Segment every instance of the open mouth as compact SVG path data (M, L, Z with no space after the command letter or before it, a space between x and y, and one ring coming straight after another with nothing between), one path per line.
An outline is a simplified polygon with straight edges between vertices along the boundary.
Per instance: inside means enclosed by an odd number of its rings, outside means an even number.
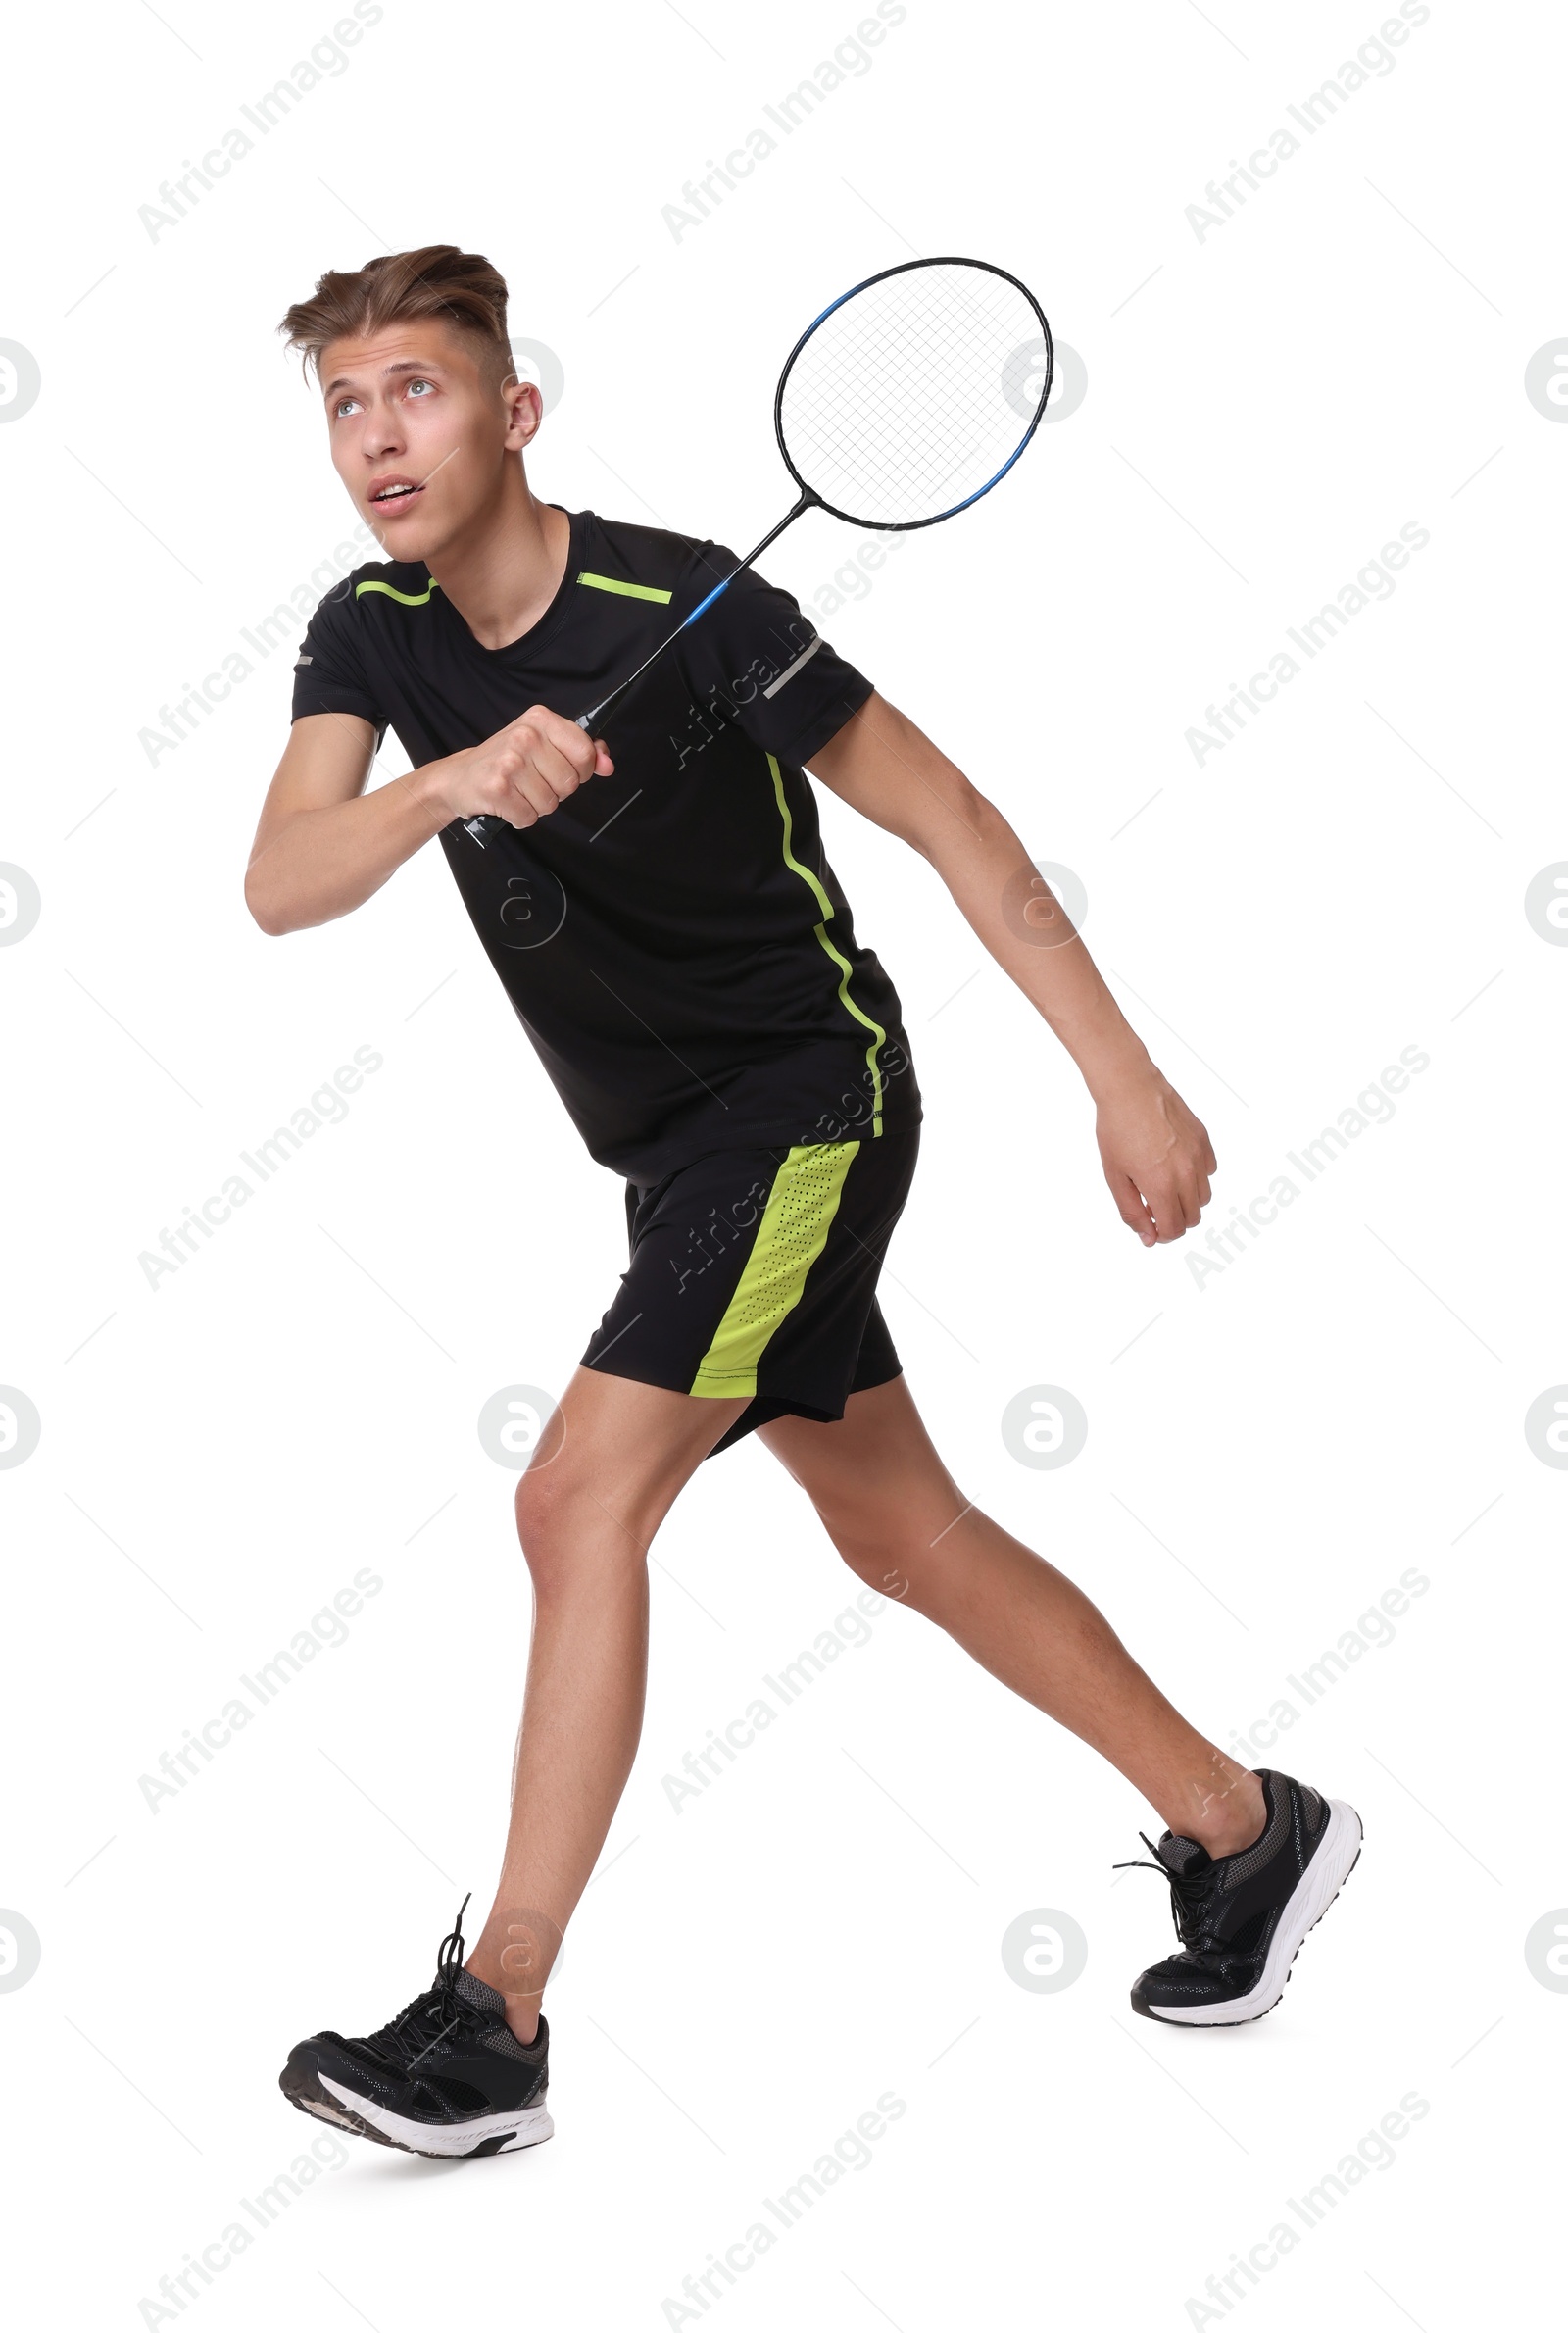
M373 506L384 510L399 507L417 496L423 489L421 485L410 479L394 479L373 490L368 499Z

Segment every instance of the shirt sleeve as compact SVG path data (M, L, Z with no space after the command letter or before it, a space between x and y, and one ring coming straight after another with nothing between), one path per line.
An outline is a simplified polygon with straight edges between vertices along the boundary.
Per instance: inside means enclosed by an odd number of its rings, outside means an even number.
M749 570L737 577L675 647L694 700L706 713L733 721L753 743L790 765L802 766L833 736L873 692L873 682L833 650L793 596ZM679 613L686 613L738 564L737 555L720 544L704 543L676 600Z
M348 595L352 577L322 598L310 621L295 663L291 720L321 713L344 713L358 716L376 726L378 747L388 724L388 717L376 699L365 668L354 620L354 602Z

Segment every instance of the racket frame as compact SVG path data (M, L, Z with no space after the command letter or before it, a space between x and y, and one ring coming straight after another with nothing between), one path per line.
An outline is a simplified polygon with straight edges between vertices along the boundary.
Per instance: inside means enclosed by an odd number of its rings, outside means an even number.
M862 280L829 305L805 330L785 361L775 394L774 409L775 437L787 469L805 493L809 493L817 506L849 523L881 531L913 531L942 521L976 503L1004 476L1025 450L1044 417L1054 379L1054 350L1049 323L1035 296L1016 276L995 264L967 258L947 256L902 262ZM941 266L973 268L994 274L1013 286L1034 312L1046 349L1046 373L1036 408L1015 450L991 478L964 499L928 518L906 521L879 521L840 509L809 488L791 458L783 427L783 398L790 373L799 356L823 323L849 301L875 284L916 270Z

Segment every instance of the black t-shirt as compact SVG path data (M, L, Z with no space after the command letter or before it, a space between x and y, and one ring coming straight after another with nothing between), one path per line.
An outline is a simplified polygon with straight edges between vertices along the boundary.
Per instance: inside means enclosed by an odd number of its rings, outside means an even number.
M594 1158L645 1185L706 1151L868 1138L915 1125L921 1109L895 990L875 955L856 940L848 902L823 855L813 792L801 768L870 695L872 683L833 652L792 597L748 571L714 603L603 721L615 774L592 779L530 829L491 828L482 849L456 820L439 836L466 906L524 1027ZM725 547L574 512L564 578L539 622L501 650L482 647L421 564L362 566L323 599L310 622L296 670L293 718L342 711L395 731L416 768L485 740L537 702L572 720L610 692L737 562Z

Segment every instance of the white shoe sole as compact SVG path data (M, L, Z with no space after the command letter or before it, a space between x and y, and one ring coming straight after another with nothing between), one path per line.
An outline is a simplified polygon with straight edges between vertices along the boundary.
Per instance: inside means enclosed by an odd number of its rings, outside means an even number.
M481 2150L488 2154L515 2151L547 2140L554 2134L554 2122L543 2104L450 2125L434 2124L404 2117L337 2083L322 2071L317 2076L322 2087L341 2103L353 2119L351 2127L368 2126L368 2132L397 2147L430 2157L449 2159L467 2157Z
M1248 1995L1222 2004L1187 2009L1166 2005L1148 2005L1145 2012L1154 2020L1196 2026L1220 2026L1251 2021L1267 2013L1282 1997L1300 1944L1333 1903L1360 1855L1363 1833L1358 1813L1347 1803L1330 1800L1330 1819L1326 1834L1288 1903L1272 1938L1260 1981Z

